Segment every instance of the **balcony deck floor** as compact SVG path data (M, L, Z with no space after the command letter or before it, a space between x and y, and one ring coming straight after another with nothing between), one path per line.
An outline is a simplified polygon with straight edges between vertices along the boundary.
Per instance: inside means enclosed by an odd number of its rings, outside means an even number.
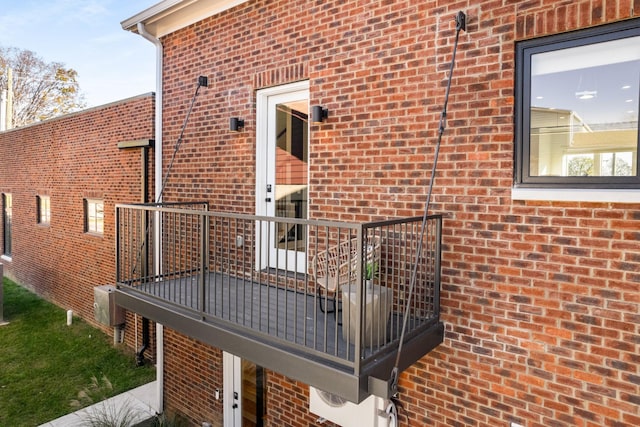
M270 339L274 338L305 347L308 351L321 353L323 357L332 356L339 360L353 361L355 357L355 346L343 334L343 327L338 323L342 318L342 313L323 313L319 307L319 297L313 292L303 292L219 273L207 273L204 289L213 291L205 292L204 301L197 276L151 281L133 288L150 296L159 302L172 305L174 310L186 312L193 317L202 315L206 321L223 320L265 335ZM366 358L380 349L384 343L389 341L389 332L393 331L395 337L401 326L402 316L392 312L383 337L370 336L371 346L362 346L362 358ZM323 299L323 307L327 301Z

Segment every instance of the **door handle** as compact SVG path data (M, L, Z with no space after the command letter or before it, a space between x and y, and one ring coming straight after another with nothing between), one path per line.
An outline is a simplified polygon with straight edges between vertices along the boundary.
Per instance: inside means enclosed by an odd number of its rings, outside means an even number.
M265 202L270 202L273 200L269 197L267 197L266 199L265 197Z

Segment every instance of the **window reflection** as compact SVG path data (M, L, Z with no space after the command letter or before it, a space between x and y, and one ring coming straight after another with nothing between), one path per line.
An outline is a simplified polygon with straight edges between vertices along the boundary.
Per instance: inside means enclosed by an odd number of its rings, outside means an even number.
M630 37L624 39L534 54L531 60L530 135L530 176L637 176L639 87L640 73L640 37Z
M276 216L282 218L296 218L307 219L308 147L308 103L306 99L303 101L276 105ZM306 244L306 232L303 225L295 224L280 223L277 232L278 239L277 244L278 248L304 251Z

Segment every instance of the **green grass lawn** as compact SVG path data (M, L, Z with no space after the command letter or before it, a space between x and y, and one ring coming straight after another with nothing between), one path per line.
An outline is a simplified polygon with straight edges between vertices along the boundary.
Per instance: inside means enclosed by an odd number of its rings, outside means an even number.
M11 323L0 327L0 426L36 426L76 410L70 403L74 400L78 400L78 392L90 390L97 378L100 389L90 394L94 401L114 395L154 380L156 371L152 366L136 367L134 352L114 347L112 339L75 316L71 326L66 325L66 311L40 298L9 280L4 279L4 320ZM104 386L109 381L113 387Z

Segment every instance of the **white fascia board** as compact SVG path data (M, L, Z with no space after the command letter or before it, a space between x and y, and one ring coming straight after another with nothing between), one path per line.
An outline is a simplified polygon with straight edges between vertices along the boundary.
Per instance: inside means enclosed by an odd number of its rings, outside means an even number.
M137 24L140 23L144 24L146 31L157 38L159 38L211 16L215 15L245 2L249 0L165 0L121 22L122 29L129 31L137 32Z

